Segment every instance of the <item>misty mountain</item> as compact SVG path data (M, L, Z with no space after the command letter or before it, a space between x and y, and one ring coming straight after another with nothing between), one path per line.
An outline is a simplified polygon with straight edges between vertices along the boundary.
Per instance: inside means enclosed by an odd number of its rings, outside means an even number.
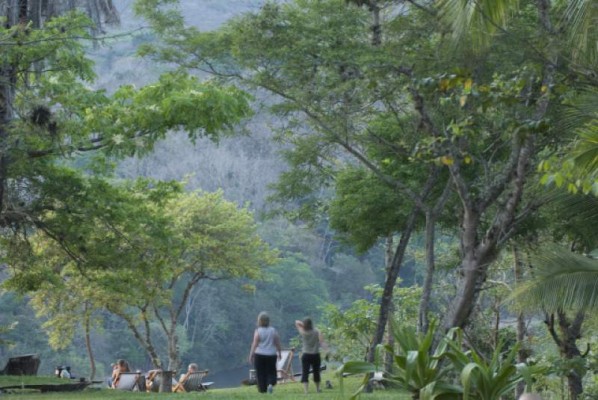
M195 143L191 143L184 134L173 134L156 146L152 154L141 158L131 158L119 164L118 175L123 178L148 177L164 180L186 180L188 189L199 189L209 191L223 189L226 198L257 211L263 211L267 206L268 185L275 181L284 166L279 157L275 143L271 140L272 134L269 121L271 117L264 112L256 109L256 114L242 126L238 127L236 135L224 137L218 144L206 139L200 139ZM114 2L121 16L121 25L108 32L109 37L93 51L93 58L97 62L98 86L112 92L121 84L145 85L153 81L166 67L135 56L136 48L140 43L151 39L141 20L133 15L133 0L118 0ZM202 30L215 29L231 18L244 12L255 11L263 4L263 0L187 0L181 2L181 10L188 23Z

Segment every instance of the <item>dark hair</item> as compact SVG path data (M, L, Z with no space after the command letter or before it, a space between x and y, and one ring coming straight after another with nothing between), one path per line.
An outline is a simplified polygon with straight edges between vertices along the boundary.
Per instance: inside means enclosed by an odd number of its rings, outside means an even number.
M123 359L119 359L116 364L117 366L122 367L127 371L131 370L130 369L127 361Z
M305 318L303 321L303 326L304 330L305 330L309 331L313 329L313 323L311 319L312 318Z

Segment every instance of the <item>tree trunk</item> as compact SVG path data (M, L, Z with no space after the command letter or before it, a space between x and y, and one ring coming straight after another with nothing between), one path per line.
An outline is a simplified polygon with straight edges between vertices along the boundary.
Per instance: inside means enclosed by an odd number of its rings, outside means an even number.
M372 46L379 46L382 42L382 31L380 19L380 8L378 5L376 0L372 0L370 3L370 9L372 13L373 18L373 22L371 27L372 31Z
M571 360L583 357L576 343L577 339L581 338L581 328L586 315L582 312L577 312L572 322L564 312L557 312L558 324L558 333L555 327L555 319L554 314L547 316L545 322L548 328L549 332L557 346L562 357L567 360ZM578 400L583 391L582 375L575 368L569 368L565 375L567 379L569 396L570 400Z
M393 254L393 234L387 236L385 248L385 267L387 271L392 264ZM389 309L390 317L387 322L388 328L388 336L387 344L390 348L394 348L395 341L394 340L394 333L392 330L392 317L394 314L394 302L391 301ZM391 373L392 371L394 361L393 356L390 352L386 352L385 363L385 371Z
M486 279L488 265L491 260L483 260L479 258L477 231L480 224L480 219L478 214L474 210L466 208L463 217L461 239L461 247L462 259L459 273L461 275L457 288L457 292L448 310L444 325L447 330L452 327L458 327L463 328L467 322L477 301L482 286Z
M99 0L99 4L98 8L100 9L102 13L105 17L106 24L120 24L120 18L115 6L113 4L112 0Z
M426 209L425 214L425 241L426 275L424 281L421 301L420 304L418 320L418 331L425 334L428 330L429 326L428 313L429 310L435 271L435 235L436 221L438 216L443 211L451 193L452 182L448 179L442 194L437 200L435 205L431 208Z
M147 315L147 309L141 306L140 311L141 320L144 326L145 335L140 331L134 321L125 313L121 312L118 310L108 309L108 311L118 316L124 320L138 342L148 354L153 366L157 369L162 369L162 363L157 353L152 341L150 324Z
M402 233L391 263L386 272L386 276L385 283L379 309L378 319L371 346L367 354L367 361L371 363L375 361L376 348L378 344L382 343L384 337L385 329L387 325L392 302L394 287L399 275L400 267L402 264L407 246L415 226L415 222L419 211L414 208L408 218L408 221ZM365 392L372 392L373 388L370 382L365 388Z
M159 392L164 393L172 393L172 385L173 371L171 370L162 370L161 373L161 380L160 385Z
M170 320L171 326L170 330L167 332L168 338L168 354L169 358L168 369L172 371L176 370L179 366L178 349L178 336L176 332L177 323L176 322L176 317Z
M566 359L570 360L581 357L581 353L576 343L576 340L581 337L581 327L583 323L585 315L581 312L577 313L573 321L569 321L565 313L560 312L558 313L559 321L559 328L563 337L561 344L561 352ZM577 400L583 392L582 377L578 371L572 368L566 374L568 385L570 400Z
M94 380L96 372L96 367L95 360L91 344L90 331L91 333L90 324L90 320L91 318L87 309L87 303L86 308L84 320L85 338L85 342L90 364L90 378L89 376L90 382Z
M435 219L434 214L431 210L425 212L425 247L426 269L426 275L424 281L422 295L420 303L418 321L418 331L422 333L426 333L428 329L429 323L427 315L431 296L433 279L435 271L435 245Z
M389 348L394 349L395 344L395 340L393 328L394 324L393 318L392 318L395 312L395 307L394 302L391 302L389 306L389 314L390 316L387 322L387 339L386 344ZM385 352L384 367L385 372L392 374L394 361L393 353L389 352Z
M398 278L400 270L408 243L415 226L416 219L419 213L418 209L414 208L409 216L396 249L393 256L392 262L386 272L386 276L385 283L381 300L376 329L371 346L368 352L367 361L373 363L375 359L375 352L376 346L382 342L387 324L392 300L394 287ZM368 386L367 390L371 392L371 387Z
M42 1L40 0L31 0L30 3L29 18L32 22L34 28L39 29L42 25Z
M526 363L527 361L528 351L525 345L525 339L527 335L527 330L523 313L519 313L517 316L516 334L516 338L519 348L517 357L518 363ZM523 265L517 245L513 246L514 270L515 284L519 284L522 280L523 276L523 271L522 269ZM518 383L516 390L516 398L519 398L525 390L525 382L522 381Z

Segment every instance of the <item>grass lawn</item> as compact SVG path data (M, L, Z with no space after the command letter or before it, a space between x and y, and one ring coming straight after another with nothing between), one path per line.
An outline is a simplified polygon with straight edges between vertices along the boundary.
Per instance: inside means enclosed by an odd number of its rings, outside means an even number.
M203 398L208 399L236 399L241 400L262 399L269 396L284 400L290 400L310 398L325 399L348 399L361 382L361 378L351 377L344 380L344 394L340 391L338 379L331 372L323 375L322 380L331 380L333 389L322 389L322 393L315 393L315 388L311 382L309 396L304 395L301 383L295 382L280 384L275 387L273 395L263 394L258 393L256 386L245 386L223 389L214 388L202 393L149 393L127 392L103 388L91 388L77 392L41 393L37 391L26 391L10 389L10 393L1 395L3 399L10 400L56 400L60 399L71 400L103 399L110 400L172 399L183 400ZM410 400L409 395L399 393L394 390L376 390L373 394L361 394L361 399L374 400ZM41 377L32 382L29 376L26 383L61 383L65 380L50 378L45 379ZM0 376L0 387L15 384L15 377Z

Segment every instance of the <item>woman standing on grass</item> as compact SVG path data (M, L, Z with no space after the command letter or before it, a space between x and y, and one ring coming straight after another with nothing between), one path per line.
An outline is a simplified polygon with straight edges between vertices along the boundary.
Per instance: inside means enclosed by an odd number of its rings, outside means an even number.
M324 347L325 345L321 332L313 327L313 323L310 318L306 318L302 321L295 321L295 325L299 332L302 338L303 344L301 360L302 366L302 374L301 381L303 384L305 394L307 394L309 382L308 377L311 368L313 372L313 378L317 392L321 392L320 385L321 378L320 375L321 364L320 347Z
M256 372L257 385L259 393L272 393L273 389L277 381L277 376L276 363L281 357L281 348L280 339L276 329L270 326L270 320L267 313L262 312L258 315L257 326L255 330L249 356L249 362L254 365Z

